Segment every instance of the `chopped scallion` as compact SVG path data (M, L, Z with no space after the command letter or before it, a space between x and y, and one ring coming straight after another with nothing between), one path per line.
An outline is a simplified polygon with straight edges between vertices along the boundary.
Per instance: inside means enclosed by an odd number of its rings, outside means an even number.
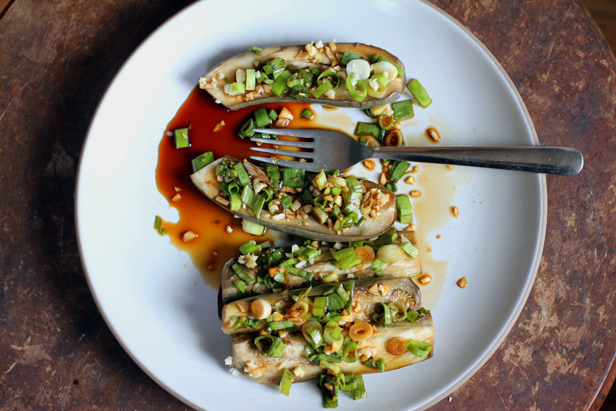
M358 136L372 136L376 138L380 141L382 141L384 134L384 130L380 128L377 124L374 123L358 122L355 129L354 134Z
M251 284L255 281L236 263L232 265L232 268L236 275L243 281L249 284Z
M346 51L345 51L342 56L340 62L341 65L345 66L352 60L359 59L360 57L358 54Z
M236 287L240 290L240 292L244 293L246 290L245 286L245 282L241 280L238 280L233 282Z
M262 48L257 46L253 46L247 51L252 52L253 52L260 56L261 56L261 52Z
M411 165L405 161L400 161L396 160L390 169L388 175L388 179L395 183L397 183L402 177L409 167Z
M305 170L303 169L289 168L285 168L283 172L283 184L286 186L296 188L304 186L305 180Z
M389 182L385 184L386 189L394 193L397 192L397 187L396 183L390 182Z
M188 128L180 128L182 129L177 129L174 131L175 139L175 143L176 149L186 148L190 146L189 139Z
M288 88L287 85L287 80L291 77L292 73L289 70L285 69L275 80L271 90L274 95L280 96L286 92Z
M354 247L349 247L332 253L332 257L337 261L340 269L345 270L355 266L361 263L363 261L354 253Z
M192 164L193 172L196 172L208 165L214 161L214 156L212 152L210 151L211 152L206 152L200 155L192 160Z
M346 82L346 86L353 99L359 102L363 101L367 95L367 88L365 84L362 80L358 79L354 72L351 75L347 77ZM355 90L356 85L359 89L359 94L356 89Z
M310 109L306 109L299 115L303 118L308 120L312 120L314 118L314 114Z
M230 196L230 210L233 211L238 211L241 207L242 202L240 197L239 194L235 194Z
M402 243L400 247L410 256L415 259L419 254L419 250L409 242L408 241L403 243Z
M238 162L233 165L233 169L237 172L237 176L242 186L247 186L251 184L250 178L247 173L246 170L243 165L242 162Z
M280 386L280 392L285 395L287 396L289 395L291 386L293 382L294 376L293 372L292 372L288 369L284 369L283 374L281 378L279 386Z
M406 195L400 195L396 197L396 202L398 221L403 224L408 224L413 222L413 212L409 197Z
M255 69L246 69L246 85L245 87L246 91L251 91L255 89L256 77L256 73Z
M255 240L250 240L243 244L239 247L239 251L244 255L257 252L260 251L260 247L256 244Z
M262 128L270 124L271 120L269 116L266 108L262 107L261 107L256 110L255 110L253 114L255 119L256 128Z
M255 223L246 219L243 219L242 224L242 228L244 232L257 236L259 236L263 235L265 231L265 227L257 223Z
M408 343L406 347L408 351L409 351L414 355L420 358L422 358L429 354L432 347L429 343L419 341L411 339Z
M330 81L326 81L322 83L313 91L313 96L318 99L322 95L329 90L334 88Z
M424 88L421 84L417 79L413 79L407 84L407 88L420 106L423 108L425 108L431 104L432 100Z
M395 121L401 121L399 120L409 119L414 117L413 103L412 100L404 100L402 101L398 101L392 104L393 116Z
M160 236L162 236L166 234L166 230L162 227L162 219L160 216L156 216L155 219L154 227L157 232L158 232Z

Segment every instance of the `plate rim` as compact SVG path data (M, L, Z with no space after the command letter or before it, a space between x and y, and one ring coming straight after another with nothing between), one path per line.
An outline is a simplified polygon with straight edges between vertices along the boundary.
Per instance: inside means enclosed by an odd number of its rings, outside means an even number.
M513 313L510 320L505 326L499 337L496 341L474 367L472 368L454 384L450 388L448 392L453 392L463 385L480 370L501 346L513 328L526 304L536 280L543 252L547 230L548 203L547 190L547 180L545 174L541 174L540 179L541 223L539 240L535 257L535 261L531 270L531 275L522 295L521 302ZM446 12L426 0L418 0L444 16L450 20L471 38L493 62L505 80L506 80L521 108L528 124L535 146L540 144L534 124L526 106L517 88L506 71L498 60L476 35L475 35L465 26ZM447 392L439 396L438 394L433 400L428 402L423 406L416 410L421 411L428 409L448 396Z
M80 261L88 286L100 314L114 337L132 360L144 373L166 391L183 403L195 409L205 409L180 394L166 384L144 365L129 348L110 320L93 286L91 276L87 269L81 239L79 217L79 188L84 155L92 129L102 106L110 90L124 71L126 67L150 40L181 14L202 3L216 0L198 0L182 8L167 19L142 40L140 44L127 57L108 84L92 115L80 152L76 175L74 195L74 214L75 230ZM498 338L474 366L445 391L415 410L419 411L426 410L441 401L463 385L481 369L500 347L511 331L525 306L536 280L543 252L547 230L548 203L547 190L547 180L545 174L541 174L540 179L541 223L539 237L533 264L528 282L520 299L520 303L513 312L510 320L503 328ZM540 144L534 124L526 106L517 88L501 64L485 45L465 26L449 14L427 0L416 0L424 5L439 13L453 23L475 42L492 62L506 81L521 109L535 145Z

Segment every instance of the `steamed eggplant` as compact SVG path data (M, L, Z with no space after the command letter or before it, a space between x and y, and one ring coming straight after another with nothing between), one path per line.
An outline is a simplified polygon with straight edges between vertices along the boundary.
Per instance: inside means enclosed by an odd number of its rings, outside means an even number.
M422 273L421 263L419 255L413 257L405 252L400 260L390 263L384 263L379 268L377 259L378 247L374 248L374 244L379 245L379 238L373 242L366 241L348 245L324 243L306 241L303 245L280 248L269 248L237 257L227 262L222 271L221 278L221 299L224 304L248 296L272 293L275 289L286 288L287 281L290 289L327 282L369 278L412 277ZM347 268L342 269L334 257L338 252L347 247L354 247L355 253L362 256ZM296 270L292 269L284 278L285 284L278 283L271 278L270 269L283 265L299 267L303 276L293 274ZM408 241L416 251L417 245L415 231L402 231L396 233L392 244L400 246ZM235 270L242 269L241 278Z
M222 312L222 329L225 334L250 333L269 327L301 325L313 316L324 317L321 313L316 311L322 303L328 311L344 312L343 317L345 322L354 322L358 321L371 322L374 316L378 316L380 310L388 310L382 305L394 303L398 310L418 310L421 306L419 289L409 277L384 279L373 278L356 281L351 290L345 290L343 283L325 284L305 289L299 289L266 295L249 297L224 305Z
M200 87L206 90L220 103L233 110L257 104L285 101L302 101L340 107L369 108L392 103L400 97L404 90L406 79L403 63L395 56L381 48L359 43L333 43L325 44L319 42L315 44L267 47L239 55L223 62L204 75L199 82Z
M237 334L231 336L232 346L233 367L239 371L247 378L263 384L278 385L285 369L294 371L295 377L293 382L304 382L315 379L325 373L327 369L310 361L306 355L309 344L301 333L291 333L286 337L289 343L279 358L269 357L260 353L254 342L255 334ZM432 317L428 315L414 323L405 320L394 324L388 327L377 326L376 331L370 338L363 340L364 347L370 347L363 352L371 354L371 358L377 358L383 361L383 371L389 371L420 362L432 357L432 349L434 338L434 329ZM341 373L348 373L361 374L379 372L379 368L372 366L364 365L366 361L362 362L360 357L357 361L349 362L343 357L340 362L333 363L338 366ZM431 346L426 355L418 356L407 350L392 352L397 342L391 340L400 340L402 346L412 340Z
M276 166L268 167L267 172L245 160L243 162L229 157L224 157L213 162L191 175L192 182L200 191L221 207L244 219L272 229L320 241L355 241L376 237L388 230L394 223L396 219L395 195L384 187L366 180L359 180L354 177L328 176L322 172L309 182L303 170L286 168L281 173Z

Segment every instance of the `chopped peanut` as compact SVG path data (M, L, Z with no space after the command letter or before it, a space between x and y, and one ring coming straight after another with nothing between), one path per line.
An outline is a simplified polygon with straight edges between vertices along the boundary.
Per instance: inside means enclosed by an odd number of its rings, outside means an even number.
M221 121L217 123L216 124L213 129L213 132L216 132L220 130L225 124L224 120Z
M454 215L454 217L458 218L459 216L459 211L458 207L454 206L453 206L451 210L453 215Z
M183 242L188 242L198 237L199 236L195 233L189 230L184 233L182 237Z
M365 160L361 163L369 170L374 170L376 165L374 161L372 160Z

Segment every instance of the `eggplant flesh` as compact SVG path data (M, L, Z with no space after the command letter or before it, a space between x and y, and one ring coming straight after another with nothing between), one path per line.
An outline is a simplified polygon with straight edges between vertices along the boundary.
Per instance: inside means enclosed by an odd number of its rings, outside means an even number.
M371 322L373 314L380 303L400 302L407 310L415 310L421 307L421 299L418 287L409 277L404 278L374 279L374 278L356 281L352 298L360 307L360 311L350 310L348 321L358 321ZM262 299L285 312L295 303L292 297L300 294L305 289L296 289L296 290L260 296L249 297L224 305L222 311L222 330L225 334L252 333L265 327L265 322L254 328L234 329L233 325L240 318L256 319L250 313L251 303L257 299ZM345 283L336 283L332 284L325 284L313 287L307 295L311 297L321 296L326 292ZM301 325L302 321L296 324Z
M249 379L262 384L278 385L285 369L295 370L301 368L293 382L304 382L313 380L327 371L309 362L304 353L307 342L300 331L299 333L290 333L287 337L290 343L286 347L280 358L273 358L260 354L254 343L255 334L236 334L231 336L232 348L233 367ZM394 338L410 339L428 343L433 347L434 339L434 327L431 315L426 317L414 323L404 320L387 327L377 326L374 335L364 341L364 346L376 348L376 358L383 358L385 365L385 372L420 362L433 356L433 348L425 357L418 357L408 351L398 356L392 355L387 349L388 342ZM364 365L359 361L348 363L343 361L337 364L341 372L346 373L364 374L378 372L378 369ZM250 372L255 369L259 369L259 373Z
M244 53L223 62L212 69L201 78L199 82L200 87L210 93L214 99L232 110L235 110L258 104L289 101L298 101L338 107L349 107L365 109L392 103L398 99L404 91L406 80L405 74L390 80L383 96L379 98L367 95L361 102L355 100L346 88L344 81L346 74L345 68L340 66L340 58L344 52L356 53L362 60L369 60L371 56L376 55L385 58L403 68L403 64L397 57L383 49L373 46L360 43L335 43L333 52L331 45L325 45L320 49L312 49L312 45L303 46L299 45L275 46L262 48L260 56L253 52ZM340 84L335 90L335 96L315 98L310 96L299 99L290 97L288 91L280 96L273 94L270 87L264 87L260 84L256 84L254 91L247 91L241 95L231 96L224 91L224 84L236 81L236 73L238 69L258 69L273 59L278 57L285 59L286 68L293 72L306 68L318 68L320 73L337 68L340 76Z
M358 280L368 278L374 278L413 277L421 273L422 269L420 256L413 258L407 254L398 262L384 265L378 275L371 266L372 262L363 263L346 270L342 270L333 264L332 249L329 245L323 245L319 247L320 253L314 260L312 264L301 268L302 270L312 273L313 277L312 281L308 281L298 276L289 275L289 289L293 289L322 283L325 276L335 272L340 282L352 279ZM239 263L237 257L228 261L223 268L220 281L221 285L220 291L223 305L236 300L240 291L234 283L240 279L231 267L235 264L239 265L243 270L254 282L245 284L245 291L242 297L272 293L275 286L274 284L264 284L256 281L258 276L263 274L265 267L250 268L243 264ZM417 247L415 231L399 231L394 244L401 245L401 235L409 240L413 246ZM290 247L285 247L284 252L291 253Z
M386 231L394 224L397 214L395 203L395 195L382 186L366 180L361 182L366 190L377 188L385 195L389 195L389 199L384 205L377 217L368 217L361 227L354 225L347 230L339 234L331 229L325 224L320 224L311 214L307 219L281 220L274 220L270 214L263 212L259 218L255 217L250 209L242 207L236 211L231 211L229 207L217 200L222 192L216 173L216 166L226 159L239 161L230 157L223 157L213 162L191 175L192 182L201 192L219 206L237 216L274 230L315 240L333 242L349 242L372 238L378 236Z

